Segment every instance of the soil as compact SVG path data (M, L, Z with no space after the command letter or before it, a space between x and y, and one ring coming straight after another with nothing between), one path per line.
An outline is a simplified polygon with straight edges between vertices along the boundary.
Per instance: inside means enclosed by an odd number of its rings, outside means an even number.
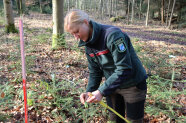
M50 51L50 44L47 46L43 46L45 47L36 44L34 48L35 48L33 53L37 53L38 54L36 59L35 60L35 66L32 71L35 72L35 76L28 76L28 80L30 83L35 81L36 79L40 79L44 78L46 82L47 81L51 81L50 72L51 71L55 71L56 73L56 77L63 78L70 81L74 81L79 79L86 80L84 81L86 82L79 86L86 86L88 79L87 81L88 75L88 70L86 66L86 63L83 63L85 59L81 59L77 62L76 60L79 58L77 53L70 50L71 49L66 49L59 51ZM186 46L186 29L178 30L172 30L166 29L161 26L150 27L146 27L141 25L127 25L122 22L118 22L114 23L99 21L100 22L107 24L111 24L119 27L125 32L132 38L138 38L140 43L140 41L151 42L149 41L158 42L164 42L167 44L175 44L180 46L178 47L183 47L183 51L184 50L186 49L185 44ZM25 40L27 41L38 33L42 33L42 29L45 28L51 28L52 30L52 16L36 14L31 14L28 16L26 16L22 19L24 19L24 26L27 27L35 29L32 33L34 34L25 35ZM4 82L10 79L10 75L14 80L15 74L11 74L11 69L15 69L13 68L8 68L0 77L0 81ZM0 57L0 61L3 61L2 66L8 65L11 63L6 64L6 58L10 57L4 52L2 55L0 51L1 56ZM145 115L145 118L146 122L152 121L150 117L150 116ZM183 83L178 84L178 82L173 85L176 87L180 86L180 89L182 89ZM21 114L17 113L19 114L15 115L15 119L20 119L21 115ZM4 51L8 51L9 47L10 48L8 43L7 42L7 46L4 50ZM19 20L18 16L15 20L16 25L18 26L18 18ZM0 31L4 28L4 26L0 24ZM2 37L6 34L0 33L0 37ZM71 53L75 54L72 58L69 54ZM185 73L185 69L184 67L183 73ZM32 55L32 53L28 54L26 55ZM62 54L61 57L57 55Z

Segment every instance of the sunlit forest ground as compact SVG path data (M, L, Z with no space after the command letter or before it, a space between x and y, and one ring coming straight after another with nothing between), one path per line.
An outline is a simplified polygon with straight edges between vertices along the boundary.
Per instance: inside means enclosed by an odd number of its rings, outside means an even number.
M97 104L92 104L87 108L80 104L79 97L80 93L84 91L88 80L88 72L87 63L83 48L77 48L78 41L68 34L65 34L66 38L66 45L60 49L54 50L51 49L52 32L52 19L51 15L33 13L23 17L24 29L25 50L26 54L27 87L28 107L29 121L33 122L41 123L45 122L80 123L105 123L108 118L108 111ZM186 103L185 89L186 69L186 30L167 30L153 21L149 27L144 27L144 22L137 22L136 24L126 25L125 21L110 22L107 18L102 20L94 18L98 22L106 24L111 24L119 27L130 36L136 51L142 62L149 76L148 80L148 91L145 112L144 123L172 122L180 123L185 121L186 109L185 105ZM4 31L4 23L1 17L0 26L0 122L20 122L24 121L24 105L22 85L20 46L19 34L6 34ZM15 21L17 30L19 17L15 17Z

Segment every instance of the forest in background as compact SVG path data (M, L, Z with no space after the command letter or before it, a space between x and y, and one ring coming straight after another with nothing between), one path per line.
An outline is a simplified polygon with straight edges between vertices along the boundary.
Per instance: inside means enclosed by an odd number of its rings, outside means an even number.
M28 96L28 113L30 122L63 122L72 123L76 122L83 123L91 122L95 123L99 122L104 123L108 120L108 111L99 105L89 105L88 109L81 105L79 99L79 94L84 91L88 80L88 72L87 63L83 49L77 49L77 41L67 33L62 32L62 37L59 36L57 40L59 48L53 49L53 43L54 27L55 23L53 19L54 15L53 11L54 0L23 0L22 10L18 7L20 0L12 0L12 5L15 28L15 33L10 33L6 28L7 22L5 18L5 13L3 5L3 0L0 3L0 106L0 122L20 122L24 121L24 110L22 85L21 66L20 50L18 28L19 15L22 14L23 18L26 57ZM89 13L91 18L101 23L114 25L119 27L127 33L131 37L134 47L144 66L149 76L148 80L148 90L144 122L150 122L154 123L159 122L184 122L186 113L185 106L185 89L186 69L185 65L186 61L185 47L186 41L186 32L185 28L186 24L186 4L185 0L97 0L93 1L89 0L58 0L62 2L61 7L57 13L63 17L70 9L81 9Z
M71 9L79 9L84 10L91 13L94 13L95 18L101 18L108 17L113 21L122 20L122 18L124 22L128 24L133 23L137 23L139 19L140 20L144 20L144 24L145 24L147 12L148 10L148 1L149 3L149 15L150 24L154 22L155 21L159 23L156 23L162 26L168 26L169 21L171 16L171 24L175 25L171 28L177 29L175 28L185 28L186 26L186 1L184 0L93 0L95 1L89 0L64 0L64 12L66 12L70 10ZM23 0L23 13L25 14L29 14L29 11L33 11L48 14L52 14L52 0ZM17 11L19 13L20 8L18 7L20 3L19 4L19 0L12 0L13 5L13 9ZM1 0L1 10L3 7L3 0Z

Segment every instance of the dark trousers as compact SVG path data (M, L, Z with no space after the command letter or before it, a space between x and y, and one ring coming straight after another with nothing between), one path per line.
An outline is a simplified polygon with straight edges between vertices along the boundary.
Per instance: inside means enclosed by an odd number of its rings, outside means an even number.
M146 97L147 87L146 81L145 81L143 82L142 82L136 86L131 87L124 89L118 89L110 96L106 97L107 103L110 106L123 116L125 117L126 114L127 119L133 123L143 123L144 111L144 105ZM109 120L112 121L116 121L116 123L125 123L123 119L120 118L112 112L110 110L109 115Z

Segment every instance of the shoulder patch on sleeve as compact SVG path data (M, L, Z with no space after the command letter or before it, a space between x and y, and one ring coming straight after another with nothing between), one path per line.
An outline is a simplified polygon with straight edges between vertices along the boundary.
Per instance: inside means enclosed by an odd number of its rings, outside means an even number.
M123 38L119 38L119 39L114 42L114 43L117 48L118 52L124 52L126 49L125 42L124 44L124 39Z

